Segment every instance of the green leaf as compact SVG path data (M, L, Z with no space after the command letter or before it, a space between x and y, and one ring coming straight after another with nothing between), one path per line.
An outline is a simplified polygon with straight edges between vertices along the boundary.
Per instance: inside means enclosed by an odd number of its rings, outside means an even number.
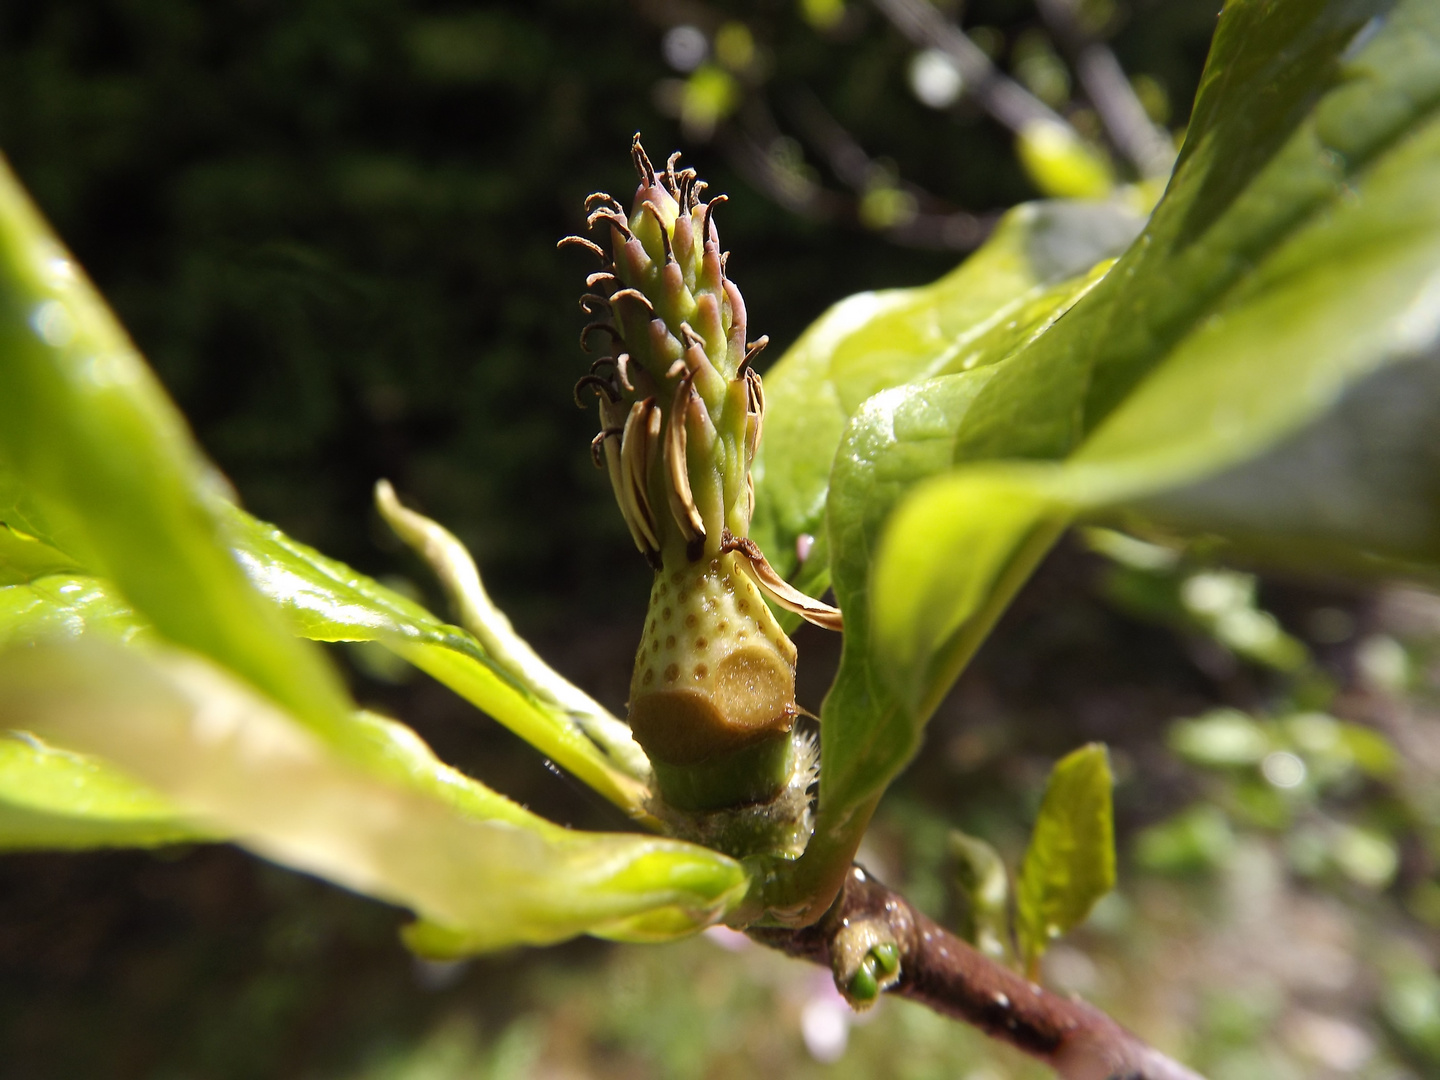
M410 728L365 713L348 715L341 739L317 740L210 668L195 676L200 661L167 659L155 631L98 579L61 573L0 589L0 672L10 672L9 697L0 683L0 713L6 723L57 736L65 751L24 735L0 742L0 848L144 845L235 836L261 854L413 908L428 920L412 934L414 946L430 954L464 954L519 941L535 943L581 933L659 941L706 926L742 891L736 864L703 849L640 837L598 837L556 827L437 761ZM342 820L370 807L394 805L413 813L404 844L418 843L414 834L433 828L436 814L501 824L542 837L538 856L519 841L491 844L486 857L458 847L453 823L429 846L421 880L411 883L396 856L357 849L381 840L348 834ZM448 875L481 878L500 891L519 881L505 921L476 925L455 896L433 894L426 881ZM303 741L309 771L285 774L286 762L265 755ZM214 804L230 781L253 799ZM228 728L255 713L258 735ZM334 803L308 803L333 780ZM212 745L205 724L219 724L225 737ZM187 696L179 714L173 691L176 678ZM46 727L61 713L76 730ZM386 879L366 861L385 859ZM268 815L288 799L294 813ZM172 716L169 728L157 728L156 714ZM443 862L454 859L466 866L446 872ZM303 846L312 843L332 849L318 854ZM110 642L133 647L118 654ZM227 753L246 760L228 765Z
M100 847L150 847L179 842L217 839L216 833L187 821L180 809L149 788L134 781L100 759L54 747L27 731L0 732L0 851L32 849L76 849Z
M440 623L417 606L261 525L233 507L163 391L72 260L54 240L8 171L0 173L0 510L7 520L58 549L105 582L101 591L138 614L163 637L204 654L244 678L338 748L362 756L372 751L353 731L348 702L334 670L314 647L293 637L284 617L247 582L245 571L287 609L292 627L325 640L379 638L511 726L637 818L643 818L644 787L598 748L578 718L576 702L546 701L493 665L470 635ZM0 548L13 578L45 569L49 553L22 553L11 541ZM606 717L597 714L589 726L598 730Z
M644 835L579 833L548 823L436 760L408 727L366 714L351 716L351 734L369 747L365 766L339 752L212 662L169 647L125 648L94 639L0 654L0 715L57 745L113 763L183 810L187 818L211 824L263 856L417 911L429 929L416 930L416 946L443 944L453 953L558 941L583 933L660 938L693 932L720 919L746 891L748 881L740 864L702 847ZM32 769L22 779L32 787L40 783Z
M257 583L296 619L298 631L323 640L384 640L492 714L510 719L511 726L581 778L639 817L642 810L643 787L617 770L567 714L537 699L493 666L475 640L459 628L445 626L405 598L297 544L235 510L235 524L249 522L248 542L236 550ZM0 648L97 632L124 642L154 641L154 631L102 581L82 574L45 575L25 584L0 587Z
M819 596L829 579L823 545L825 507L832 462L848 422L865 400L884 389L993 362L1003 354L982 339L988 334L1015 330L1009 322L1028 322L1025 311L1055 285L1079 275L1124 249L1141 227L1142 214L1120 203L1041 202L1023 205L1006 214L986 244L945 277L928 286L858 294L839 302L818 319L766 374L766 433L755 465L756 509L751 532L777 570L789 577L797 562L796 539L806 533L820 541L798 578L808 592Z
M918 749L932 704L923 708L897 693L897 684L876 666L871 625L870 568L888 515L915 483L952 467L962 433L991 380L1002 370L1006 358L1063 322L1062 316L1103 278L1108 264L1101 264L1084 274L1029 293L999 320L991 318L937 366L964 369L881 391L862 403L846 428L830 474L825 535L837 602L846 615L841 667L822 710L821 779L815 832L803 858L776 870L770 898L778 908L804 902L801 896L825 896L848 866L878 797ZM1054 530L1039 530L1025 557L1037 560L1053 539ZM977 645L989 623L976 621L970 626L970 647ZM1009 575L1017 587L1031 565L1022 559ZM990 602L991 619L1001 611L1006 593ZM996 555L1011 558L1010 549L997 541L991 545ZM939 562L949 559L944 548L924 549ZM970 523L983 532L997 521ZM935 686L948 686L948 679L935 679Z
M153 629L138 618L130 607L115 596L113 588L88 575L56 574L41 576L30 582L0 587L0 649L31 645L42 641L75 638L88 632L99 632L127 642L154 637Z
M60 571L80 569L75 561L60 551L35 537L11 527L0 521L0 586L28 582L37 577Z
M949 832L948 845L956 865L956 877L960 892L967 901L960 933L984 954L1003 962L1011 960L1009 901L1009 877L999 853L987 842L958 830Z
M252 588L227 542L251 524L234 512L173 408L111 317L9 176L0 173L0 491L9 523L99 576L56 575L56 559L15 535L7 545L4 627L10 647L0 653L0 712L7 722L114 765L217 835L231 835L261 854L412 908L467 950L552 941L587 932L656 938L694 931L720 918L748 889L741 866L706 849L652 837L576 834L551 825L436 762L408 728L353 713L334 673L314 647L292 636L280 611ZM412 634L406 648L435 650L471 682L472 696L491 694L505 681L464 652L423 614L312 558L259 529L261 570L285 566L292 616L315 632L347 623L354 635ZM7 794L19 802L45 785L43 761L22 761L5 777ZM15 830L43 840L36 813L21 806L7 816ZM339 611L333 600L359 598L362 610ZM91 805L98 832L116 823ZM130 637L130 648L105 641Z
M1192 764L1217 768L1255 766L1274 749L1273 741L1264 728L1247 714L1231 708L1221 708L1192 719L1179 720L1172 725L1167 740L1171 749Z
M955 460L974 463L919 488L891 518L873 566L873 665L918 714L934 706L995 615L1036 542L1078 515L1139 511L1173 527L1224 533L1293 562L1388 568L1440 564L1440 497L1433 426L1440 411L1437 341L1440 337L1440 117L1440 11L1427 3L1373 4L1241 3L1227 4L1178 171L1140 241L1053 329L999 365L973 403L956 438ZM1063 464L1016 461L1067 456Z
M338 735L346 724L349 709L338 677L314 646L294 639L273 607L251 589L225 545L215 510L221 483L196 448L182 420L117 323L68 254L53 237L7 168L0 167L0 478L8 523L48 542L109 582L166 638L215 659L315 729Z
M524 670L505 665L468 630L442 622L412 600L286 536L282 531L229 506L221 509L230 543L252 584L288 614L296 634L323 641L379 641L486 712L555 762L637 819L644 819L648 788L641 782L647 763L629 737L628 728L530 654L534 662ZM549 676L542 684L533 676L537 667Z
M1027 851L1023 859L1016 886L1017 932L1021 953L1032 976L1049 942L1082 922L1096 902L1114 887L1116 876L1111 793L1112 779L1105 746L1091 743L1066 756L1053 768Z

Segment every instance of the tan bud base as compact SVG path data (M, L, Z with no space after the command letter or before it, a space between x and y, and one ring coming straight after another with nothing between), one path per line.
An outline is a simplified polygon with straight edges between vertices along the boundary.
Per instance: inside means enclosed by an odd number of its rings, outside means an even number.
M794 689L795 648L776 622L759 591L733 552L695 563L666 564L653 584L648 615L632 678L629 719L636 737L652 759L675 765L687 765L731 754L789 731L795 718Z

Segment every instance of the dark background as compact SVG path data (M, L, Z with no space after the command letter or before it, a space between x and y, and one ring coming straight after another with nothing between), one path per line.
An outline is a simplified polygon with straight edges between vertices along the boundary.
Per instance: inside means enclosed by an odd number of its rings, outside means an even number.
M831 302L858 290L932 281L964 253L903 246L850 222L800 217L746 181L716 140L688 138L663 110L662 34L673 21L744 21L762 50L748 93L776 107L802 90L814 93L870 154L950 207L983 215L1036 196L1003 130L969 106L936 113L914 101L904 77L912 49L863 3L823 33L789 0L715 5L590 3L468 4L383 0L8 0L0 9L0 149L106 295L252 513L369 573L429 581L377 524L370 489L381 476L470 545L497 600L555 664L615 708L621 706L649 577L585 448L595 422L571 404L586 256L554 245L581 225L583 196L602 187L629 198L629 135L640 129L657 160L676 146L729 201L719 219L754 332L771 335L773 357ZM810 1069L792 1022L805 974L694 943L671 952L580 943L442 970L414 966L394 937L403 914L221 847L158 852L0 857L0 1078L522 1076L543 1056L543 1075L742 1076L761 1059L786 1076ZM1286 690L1279 677L1237 662L1211 643L1136 620L1105 600L1103 562L1070 542L1045 566L936 721L932 747L888 802L870 857L936 911L948 908L943 830L958 823L1017 855L1048 763L1086 739L1106 739L1117 752L1122 839L1208 790L1163 748L1164 723L1221 701L1258 710ZM622 826L595 798L547 772L527 749L424 678L387 682L363 654L335 650L361 697L414 724L443 756L546 813L579 826ZM1191 991L1155 995L1177 1028L1230 1031L1237 1054L1301 1053L1284 1034L1288 988L1271 1019L1235 1034L1202 1001L1205 971L1154 976L1162 948L1221 925L1222 870L1161 893L1194 910L1167 923L1133 898L1131 933L1090 943L1124 971ZM1182 129L1212 29L1217 0L1137 0L1114 9L1107 33L1128 73L1150 76L1169 98L1171 127ZM861 1075L950 1075L982 1050L958 1027L917 1028L907 1012L857 1032L849 1063ZM1328 584L1275 582L1263 596L1294 627L1322 607L1383 630L1372 595ZM963 24L993 28L1000 64L1038 19L1026 0L974 0ZM818 710L834 643L803 634L802 702ZM1150 1014L1118 975L1089 988L1142 1023ZM676 964L721 986L692 1013L664 1013L699 984L670 974ZM1342 688L1354 682L1353 649L1322 647L1319 663ZM1344 998L1368 1038L1384 1041L1371 994ZM984 1077L1022 1075L1005 1056ZM835 191L844 186L818 162L814 174ZM910 1058L882 1050L902 1037Z

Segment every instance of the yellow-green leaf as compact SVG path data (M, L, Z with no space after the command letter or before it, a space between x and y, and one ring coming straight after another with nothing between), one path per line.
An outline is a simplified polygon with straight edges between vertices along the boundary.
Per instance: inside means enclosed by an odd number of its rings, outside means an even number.
M388 761L385 772L337 751L233 676L198 655L164 647L125 648L95 639L0 653L0 716L58 746L112 763L197 821L267 857L406 907L449 933L454 952L553 942L584 933L632 933L640 926L656 938L691 933L720 919L747 891L747 875L738 863L702 847L652 836L573 832L545 821L443 764L403 725L365 714L352 717L352 738L366 741L368 762Z
M1018 877L1016 889L1017 934L1024 961L1032 973L1049 942L1082 922L1096 902L1114 887L1116 876L1111 789L1112 781L1105 746L1092 743L1068 755L1054 766Z

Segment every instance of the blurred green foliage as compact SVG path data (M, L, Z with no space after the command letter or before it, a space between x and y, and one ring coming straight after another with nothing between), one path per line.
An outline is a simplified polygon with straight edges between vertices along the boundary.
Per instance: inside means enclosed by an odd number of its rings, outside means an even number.
M647 576L582 449L592 422L567 404L579 362L575 284L588 265L552 245L577 225L585 192L629 183L618 148L639 128L656 146L676 143L732 201L723 212L754 325L786 345L837 295L933 281L958 255L902 250L871 231L816 225L763 200L713 146L688 142L655 105L665 79L658 9L557 0L529 6L361 0L12 0L0 10L0 147L108 298L251 510L331 554L371 571L403 566L366 531L373 479L384 474L467 541L520 626L569 641L571 669L595 674L630 650L578 643L632 632ZM961 920L946 837L957 823L1017 863L1048 763L1086 738L1114 746L1123 887L1050 962L1048 977L1155 1031L1187 1026L1217 1080L1318 1075L1426 1076L1440 1060L1440 983L1424 960L1440 925L1440 816L1432 770L1440 631L1423 603L1253 580L1205 561L1143 566L1064 547L1022 597L931 727L932 746L886 805L862 858L936 915ZM416 968L393 942L397 913L219 847L160 855L14 856L0 866L0 1053L22 1077L532 1076L537 1060L595 1077L806 1075L1023 1077L1034 1070L958 1027L900 1002L851 1033L814 972L754 949L734 955L700 939L663 952L580 943L550 954ZM992 211L1034 195L1004 134L962 105L942 115L913 101L903 76L910 51L861 2L754 3L723 8L754 32L755 65L719 55L705 77L808 86L886 166L971 211ZM1113 43L1149 106L1183 123L1218 5L1141 0L1123 10ZM581 824L614 820L539 772L520 773L511 745L466 725L464 708L420 682L361 691L413 720L446 760L509 779L507 790ZM1038 92L1056 79L1031 6L1019 0L974 0L965 24ZM840 1023L851 1047L839 1066L822 1067L806 1026ZM823 641L802 639L821 687ZM893 213L893 187L877 187L876 214ZM1103 24L1115 6L1084 5Z

